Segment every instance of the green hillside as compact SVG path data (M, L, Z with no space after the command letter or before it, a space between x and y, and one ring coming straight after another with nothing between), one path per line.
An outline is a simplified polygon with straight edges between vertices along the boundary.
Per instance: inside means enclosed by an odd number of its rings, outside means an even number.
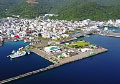
M6 9L8 9L10 7L14 6L15 5L20 4L26 0L0 0L0 19L2 17L6 17L6 13L5 15Z
M35 0L39 2L39 4L30 4L26 3L26 0L0 0L0 17L5 17L7 14L8 16L15 15L20 15L20 17L25 18L34 18L40 15L43 15L47 13L55 13L59 15L59 17L51 17L54 18L60 19L73 20L78 20L89 19L87 18L94 20L104 20L120 18L120 8L119 10L120 4L120 0ZM4 12L7 7L8 9L8 10L6 14Z
M102 5L107 6L120 5L120 0L89 0L87 1L95 2Z
M79 5L76 6L76 4L69 5L64 11L60 11L59 14L58 20L59 19L74 20L82 20L86 19L99 20L105 20L112 19L116 19L120 18L120 17L119 13L120 15L120 10L119 8L120 6L102 6L94 2L86 2L88 3L83 3Z

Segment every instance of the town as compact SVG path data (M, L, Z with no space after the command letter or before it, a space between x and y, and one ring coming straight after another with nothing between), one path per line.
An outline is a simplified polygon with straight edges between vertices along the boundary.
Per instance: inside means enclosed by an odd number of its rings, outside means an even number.
M53 64L45 68L31 72L15 77L11 78L6 80L0 81L0 83L4 83L12 81L18 79L23 78L30 75L35 74L42 71L46 71L46 70L60 66L71 62L89 57L108 51L109 50L102 47L89 42L82 40L78 41L74 41L79 37L88 37L93 34L109 36L120 37L120 35L119 33L115 33L114 30L109 30L107 27L109 26L120 27L120 20L111 21L113 20L105 21L93 21L89 19L81 21L76 21L56 20L52 20L44 18L47 16L43 16L45 17L41 17L34 19L23 19L8 17L9 18L0 19L0 46L4 46L4 42L8 42L17 41L23 40L25 43L27 42L31 43L29 45L24 48L20 48L16 53L15 52L7 57L9 57L14 58L22 56L26 54L25 50L26 52L27 50L30 55L30 52L36 53L38 55L49 61ZM21 56L15 56L18 54L15 54L17 53ZM104 27L105 25L105 28L98 28L100 27Z
M40 37L48 39L57 40L59 39L60 40L73 37L88 36L86 35L92 34L96 32L100 32L104 31L100 29L99 26L109 26L120 27L120 20L111 21L113 20L105 21L91 21L90 19L81 21L74 21L58 20L42 19L41 18L31 19L21 19L9 17L8 18L0 19L0 45L2 45L3 40L6 41L14 41L21 40L33 42L38 42L36 41L40 40L35 37Z

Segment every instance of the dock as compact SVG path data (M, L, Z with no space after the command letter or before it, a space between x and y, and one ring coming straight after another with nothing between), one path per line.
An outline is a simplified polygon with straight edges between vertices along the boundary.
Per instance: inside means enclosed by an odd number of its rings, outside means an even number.
M63 64L64 64L72 62L83 59L94 56L95 55L100 54L104 52L107 52L108 50L104 48L100 48L98 49L94 49L94 50L82 53L78 53L77 55L67 58L64 59L59 62ZM94 55L90 55L90 52L94 52Z
M108 33L107 36L113 37L120 38L120 33Z
M100 48L98 49L94 49L92 52L94 52L94 55L91 55L89 54L90 52L79 53L79 54L68 58L62 59L64 60L59 61L59 63L55 63L44 68L39 69L34 71L19 75L19 76L9 78L9 79L2 80L1 79L0 84L2 84L14 81L20 79L30 76L34 75L35 74L49 70L63 65L66 64L73 62L78 60L87 58L101 53L109 51L108 50L104 48ZM41 50L35 49L33 50L31 50L40 56L50 61L51 63L52 61L47 57L49 57L45 52L44 54Z
M31 50L33 52L39 56L40 56L45 59L48 60L50 62L54 63L53 61L54 59L57 59L51 54L44 51L36 48ZM53 58L51 59L51 58ZM53 59L53 60L52 60Z

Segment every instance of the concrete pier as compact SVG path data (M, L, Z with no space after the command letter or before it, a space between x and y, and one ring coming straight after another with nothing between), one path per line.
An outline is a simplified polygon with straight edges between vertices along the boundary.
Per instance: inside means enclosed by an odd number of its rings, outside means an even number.
M54 63L53 60L56 59L52 54L42 51L44 50L40 50L36 48L34 49L31 50L31 51L38 55L51 62ZM53 59L50 59L51 58Z
M120 33L108 33L107 36L120 38Z
M82 59L87 58L93 56L93 55L90 55L90 52L94 52L94 56L95 55L105 52L109 51L108 50L104 48L100 48L98 49L94 49L94 50L82 53L82 52L77 55L67 58L61 60L60 63L64 64L68 63Z
M0 81L0 84L2 84L17 80L23 78L36 74L42 72L55 68L63 65L68 63L73 62L77 60L83 59L89 57L94 56L92 55L90 55L90 52L85 52L83 53L79 53L78 55L67 58L66 58L62 60L58 63L50 65L44 68L39 69L34 71L19 75L19 76L14 77L4 80ZM103 48L98 48L100 49L95 49L91 52L94 52L94 54L95 55L108 51L107 49ZM34 51L34 52L41 56L50 61L52 61L47 58L45 57L47 56L43 54L46 54L37 49L36 49L32 51Z

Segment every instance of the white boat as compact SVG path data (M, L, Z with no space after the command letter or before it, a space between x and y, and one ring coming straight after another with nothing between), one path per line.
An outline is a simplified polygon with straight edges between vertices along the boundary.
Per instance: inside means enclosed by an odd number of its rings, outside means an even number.
M14 54L15 52L15 50L14 50L10 53Z
M28 42L26 41L28 40L24 40L24 43Z
M108 27L105 27L104 30L107 31L108 29Z
M24 51L18 51L8 56L9 57L13 59L14 58L22 57L22 56L26 55L26 52Z
M14 41L15 42L17 42L16 38Z

